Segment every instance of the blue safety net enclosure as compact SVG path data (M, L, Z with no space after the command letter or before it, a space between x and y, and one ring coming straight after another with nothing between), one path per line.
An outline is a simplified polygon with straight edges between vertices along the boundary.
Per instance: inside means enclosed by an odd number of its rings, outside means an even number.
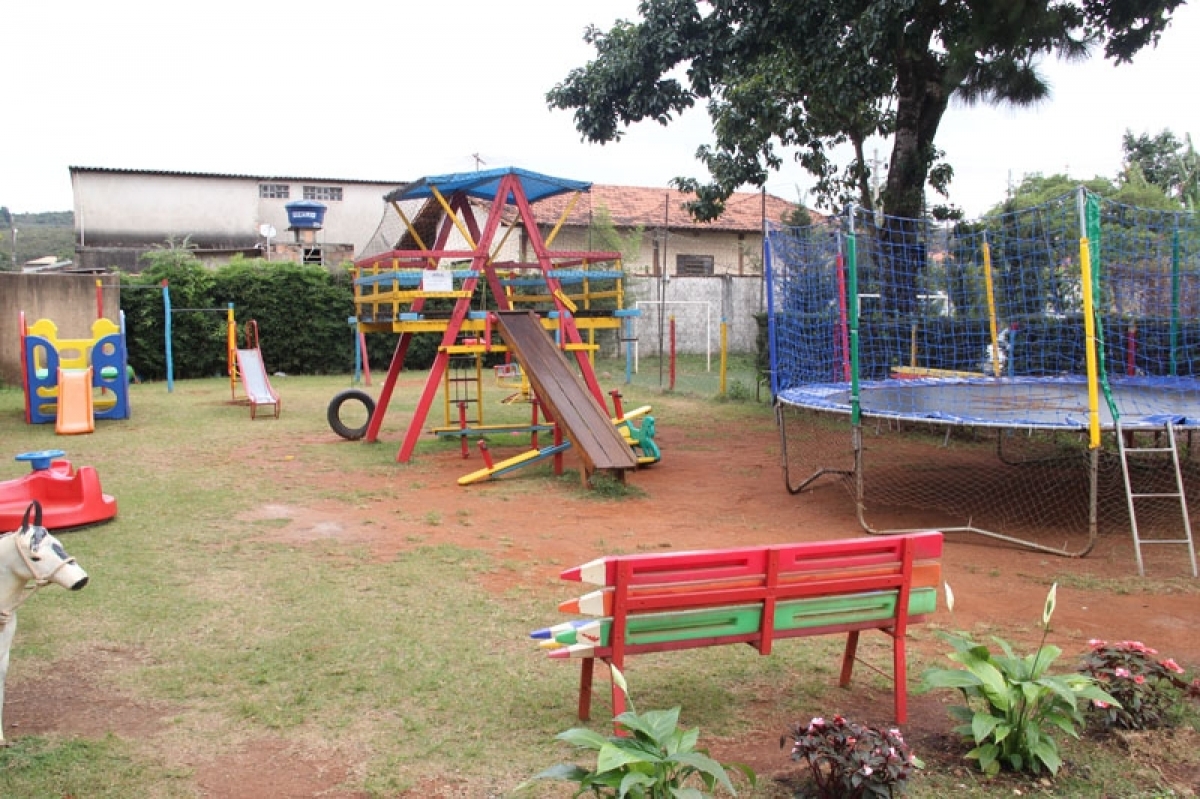
M890 217L856 208L806 227L768 226L765 257L770 378L780 428L786 488L796 494L840 484L850 493L863 529L878 534L924 529L972 533L1050 553L1081 557L1098 549L1115 558L1131 547L1140 575L1148 557L1157 565L1181 564L1197 576L1188 502L1200 501L1200 462L1193 458L1193 436L1200 427L1200 224L1195 213L1144 209L1114 203L1081 189L1046 203L956 224Z

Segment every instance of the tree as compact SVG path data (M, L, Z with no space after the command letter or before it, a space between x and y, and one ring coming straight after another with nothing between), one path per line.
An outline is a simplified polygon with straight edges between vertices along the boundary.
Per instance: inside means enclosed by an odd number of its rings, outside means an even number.
M1123 136L1123 148L1125 156L1125 181L1136 183L1140 178L1175 198L1193 211L1200 203L1200 156L1194 148L1190 134L1186 134L1182 143L1169 129L1152 136L1146 133L1136 137L1128 129Z
M706 101L716 142L696 152L712 178L708 184L676 178L674 186L697 193L689 208L697 219L716 219L731 193L746 183L762 187L769 171L781 165L780 147L796 147L798 161L816 177L818 206L833 207L855 194L864 208L873 209L863 145L870 136L891 137L892 150L882 198L883 210L894 217L923 217L925 184L944 194L954 173L934 146L937 130L952 96L966 101L1028 105L1048 97L1049 88L1038 70L1038 58L1049 54L1083 59L1097 46L1115 63L1128 62L1143 47L1156 42L1182 0L1049 0L1001 4L976 0L711 0L642 0L640 22L620 21L607 33L590 27L583 38L597 49L596 59L573 71L546 95L550 108L573 109L576 127L586 140L602 144L618 140L627 125L649 119L665 125L698 102ZM840 173L829 151L844 142L854 147L854 159Z

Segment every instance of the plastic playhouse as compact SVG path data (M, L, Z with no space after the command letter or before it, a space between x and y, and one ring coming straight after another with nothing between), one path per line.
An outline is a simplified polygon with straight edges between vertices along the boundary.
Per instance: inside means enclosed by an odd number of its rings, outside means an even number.
M23 312L20 318L21 330L22 376L27 424L55 423L59 434L91 433L96 419L126 419L130 417L127 365L127 353L123 320L120 326L105 317L93 321L90 339L60 339L54 321L43 319L27 326Z
M117 503L114 497L103 493L97 471L89 466L76 468L65 458L63 450L47 450L19 454L14 459L31 464L31 471L19 478L0 482L0 531L16 530L20 525L22 517L32 500L40 501L43 509L43 525L51 530L79 527L113 519L117 512Z

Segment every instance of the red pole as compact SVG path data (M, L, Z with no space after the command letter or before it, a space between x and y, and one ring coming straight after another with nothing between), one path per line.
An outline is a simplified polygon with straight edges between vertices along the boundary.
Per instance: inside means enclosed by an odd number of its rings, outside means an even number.
M614 417L620 419L623 415L622 396L618 390L613 390L609 392L613 401Z
M1126 351L1126 368L1127 376L1136 376L1136 370L1137 330L1136 323L1131 323L1128 331Z
M535 397L531 397L530 403L532 408L531 429L531 447L538 450L538 423L539 413L538 409L539 405L539 400Z
M851 382L851 368L849 347L847 294L845 277L844 258L841 250L839 233L839 247L836 259L839 313L838 335L835 339L835 353L840 359L843 382Z
M672 315L669 320L669 342L670 348L669 359L669 390L674 391L676 374L676 330L675 317Z
M485 439L480 439L478 442L480 453L487 469L491 469L494 468L494 463L489 451L487 443Z
M370 368L366 342L365 333L360 330L358 334L362 366L364 377L364 384L367 388L371 386Z

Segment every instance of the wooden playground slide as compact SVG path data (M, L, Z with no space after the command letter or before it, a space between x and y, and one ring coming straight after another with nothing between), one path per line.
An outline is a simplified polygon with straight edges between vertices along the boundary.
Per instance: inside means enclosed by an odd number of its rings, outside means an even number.
M612 422L609 414L592 395L544 328L535 312L498 312L498 329L505 341L515 354L538 398L555 421L562 426L564 438L570 441L584 463L585 479L598 469L616 472L616 477L623 480L624 471L636 468L636 456Z

